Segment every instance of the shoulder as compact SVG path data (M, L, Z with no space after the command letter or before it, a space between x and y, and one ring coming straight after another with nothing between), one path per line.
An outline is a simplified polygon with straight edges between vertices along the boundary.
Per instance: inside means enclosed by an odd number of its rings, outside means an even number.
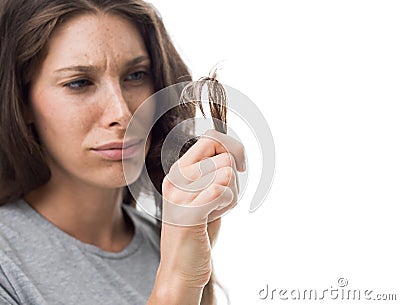
M24 225L27 225L26 217L18 201L16 202L8 203L0 206L0 304L19 304L18 298L16 294L13 286L10 281L10 277L12 278L18 267L18 260L11 260L10 257L15 257L16 251L16 245L20 244L23 230L25 229Z
M20 201L14 201L16 202L11 202L4 204L0 206L0 224L3 223L9 223L20 218L21 214L21 206Z
M30 224L27 221L26 216L22 207L19 201L8 203L0 206L0 246L3 250L5 240L11 241L19 238L22 231Z
M48 228L44 224L43 220L36 213L23 199L22 199L0 206L0 248L3 254L9 254L13 257L16 257L16 253L29 255L30 247L39 247L49 243Z

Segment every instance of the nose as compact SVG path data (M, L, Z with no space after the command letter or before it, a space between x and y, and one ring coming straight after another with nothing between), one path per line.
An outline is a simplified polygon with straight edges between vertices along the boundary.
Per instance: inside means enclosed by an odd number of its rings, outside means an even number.
M107 128L112 127L120 129L126 130L130 120L134 112L130 109L129 101L124 94L119 83L110 83L106 85L107 92L103 94L104 104L103 121Z

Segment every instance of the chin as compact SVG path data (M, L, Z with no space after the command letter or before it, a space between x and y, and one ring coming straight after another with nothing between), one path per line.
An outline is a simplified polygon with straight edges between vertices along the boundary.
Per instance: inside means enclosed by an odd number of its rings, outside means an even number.
M137 181L141 174L144 168L145 167L143 163L139 164L136 162L129 161L131 162L124 161L123 168L123 175L125 183L125 185L129 185Z
M141 172L142 168L133 167L128 169L124 171L122 167L116 168L108 168L108 170L98 171L90 176L92 177L85 176L87 177L83 179L90 182L91 180L91 184L103 188L111 189L124 187L133 183L140 177Z

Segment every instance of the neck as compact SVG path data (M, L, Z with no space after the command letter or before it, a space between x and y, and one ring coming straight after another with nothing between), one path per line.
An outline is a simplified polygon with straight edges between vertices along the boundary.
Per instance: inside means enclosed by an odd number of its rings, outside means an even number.
M132 238L133 230L133 225L125 218L121 207L122 199L122 188L116 189L107 189L84 185L82 183L70 181L67 182L63 181L62 187L51 178L50 181L41 187L29 193L25 196L25 200L39 213L59 228L82 242L94 245L106 251L113 252L119 252L128 245Z

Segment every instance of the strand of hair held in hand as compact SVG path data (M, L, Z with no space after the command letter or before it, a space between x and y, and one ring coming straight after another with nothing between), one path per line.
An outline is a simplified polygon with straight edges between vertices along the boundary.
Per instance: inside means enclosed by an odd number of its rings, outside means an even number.
M198 106L202 113L205 118L205 114L202 102L202 92L205 85L207 85L209 108L210 106L210 112L212 117L215 130L225 134L227 133L226 118L226 107L227 99L226 92L222 84L217 81L216 77L216 73L217 69L215 67L210 73L208 77L202 77L197 81L193 81L186 85L183 90L181 94L181 102L186 104L187 103L193 103Z

